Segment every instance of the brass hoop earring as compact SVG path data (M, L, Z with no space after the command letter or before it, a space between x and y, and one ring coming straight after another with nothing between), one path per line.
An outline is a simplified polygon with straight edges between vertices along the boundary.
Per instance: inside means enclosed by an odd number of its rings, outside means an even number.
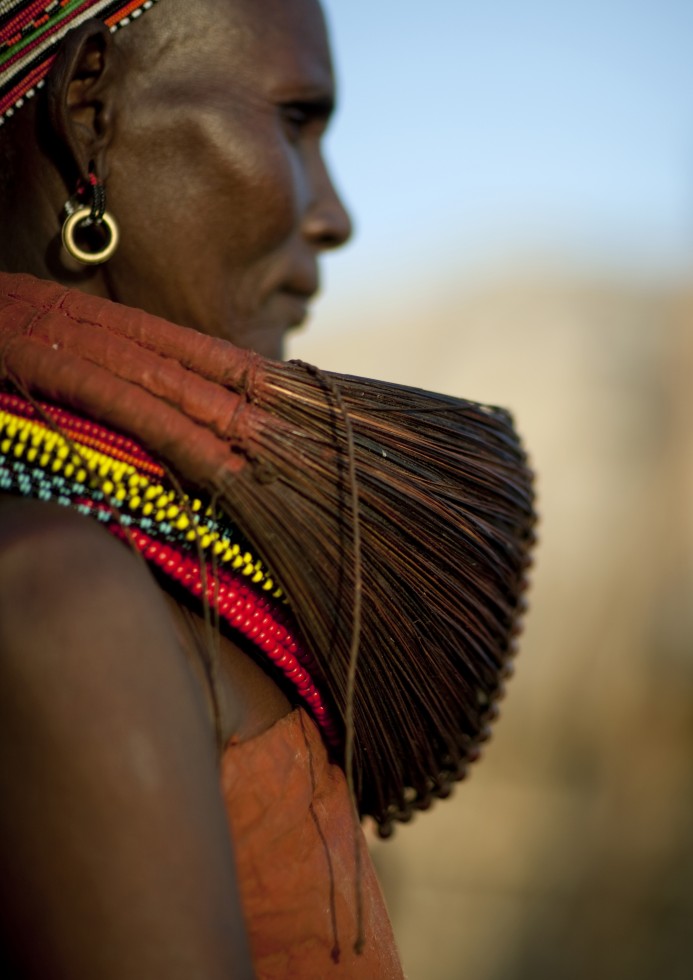
M109 213L104 211L98 222L94 222L92 207L84 206L78 208L68 215L62 227L62 241L65 248L72 257L83 264L90 265L102 264L112 257L117 248L119 241L119 231L116 221ZM88 219L93 223L103 224L108 231L108 240L102 249L94 252L89 252L79 247L75 240L75 233L79 225Z

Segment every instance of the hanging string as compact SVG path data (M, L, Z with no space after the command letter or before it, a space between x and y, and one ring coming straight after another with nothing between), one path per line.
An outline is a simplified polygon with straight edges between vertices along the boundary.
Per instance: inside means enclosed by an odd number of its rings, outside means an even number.
M305 726L303 712L299 710L299 719L308 757L309 771L311 783L311 801L309 805L309 810L324 851L328 870L329 888L329 903L331 926L333 937L333 944L331 955L333 962L339 963L341 955L341 949L339 940L336 904L336 888L334 868L328 842L315 809L314 804L317 788L312 750Z
M195 535L194 543L197 553L202 586L202 607L206 642L201 642L200 647L212 704L217 752L221 758L224 742L221 710L219 680L220 646L220 628L218 594L219 587L218 564L215 549L211 551L211 571L214 587L213 600L210 604L207 563L199 535ZM175 475L168 466L163 466L166 474L175 490L183 509L192 525L196 522L188 499ZM210 505L214 510L215 504L214 498Z
M357 933L354 944L354 952L361 954L365 945L362 882L361 828L354 779L354 701L361 631L362 603L362 569L359 495L353 430L350 417L334 379L316 367L301 361L294 361L319 379L326 387L332 397L344 424L348 469L347 468L352 518L353 572L354 576L351 639L346 689L345 722L345 773L352 806L352 816L355 876Z

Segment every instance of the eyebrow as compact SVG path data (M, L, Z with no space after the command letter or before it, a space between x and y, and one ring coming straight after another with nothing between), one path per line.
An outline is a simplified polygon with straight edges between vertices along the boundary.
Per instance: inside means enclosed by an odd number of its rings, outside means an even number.
M269 94L278 102L298 105L329 116L334 112L336 105L336 92L333 77L321 72L316 77L304 71L296 71L279 78L269 86Z

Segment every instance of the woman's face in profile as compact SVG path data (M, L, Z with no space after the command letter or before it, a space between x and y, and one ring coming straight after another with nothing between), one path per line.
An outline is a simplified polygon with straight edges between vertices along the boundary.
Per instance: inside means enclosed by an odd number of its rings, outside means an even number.
M139 32L130 69L124 73L120 96L122 114L107 161L108 204L121 226L121 246L105 270L112 297L275 358L281 357L284 332L304 319L308 302L319 286L318 257L322 250L342 244L350 234L350 221L332 186L321 152L321 141L335 99L332 67L322 14L316 0L195 0L163 0L131 32ZM149 17L157 39L149 51L146 27Z

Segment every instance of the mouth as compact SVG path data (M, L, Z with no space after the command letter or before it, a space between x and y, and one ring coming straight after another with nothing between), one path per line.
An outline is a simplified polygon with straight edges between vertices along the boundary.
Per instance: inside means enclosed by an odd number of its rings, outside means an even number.
M310 297L285 289L280 291L278 299L281 307L282 319L286 325L287 329L296 328L303 324L308 317L309 311Z
M310 303L317 293L319 288L319 284L316 273L297 277L281 288L279 292L282 304L286 312L286 321L289 328L294 328L303 324L307 318L310 311Z

